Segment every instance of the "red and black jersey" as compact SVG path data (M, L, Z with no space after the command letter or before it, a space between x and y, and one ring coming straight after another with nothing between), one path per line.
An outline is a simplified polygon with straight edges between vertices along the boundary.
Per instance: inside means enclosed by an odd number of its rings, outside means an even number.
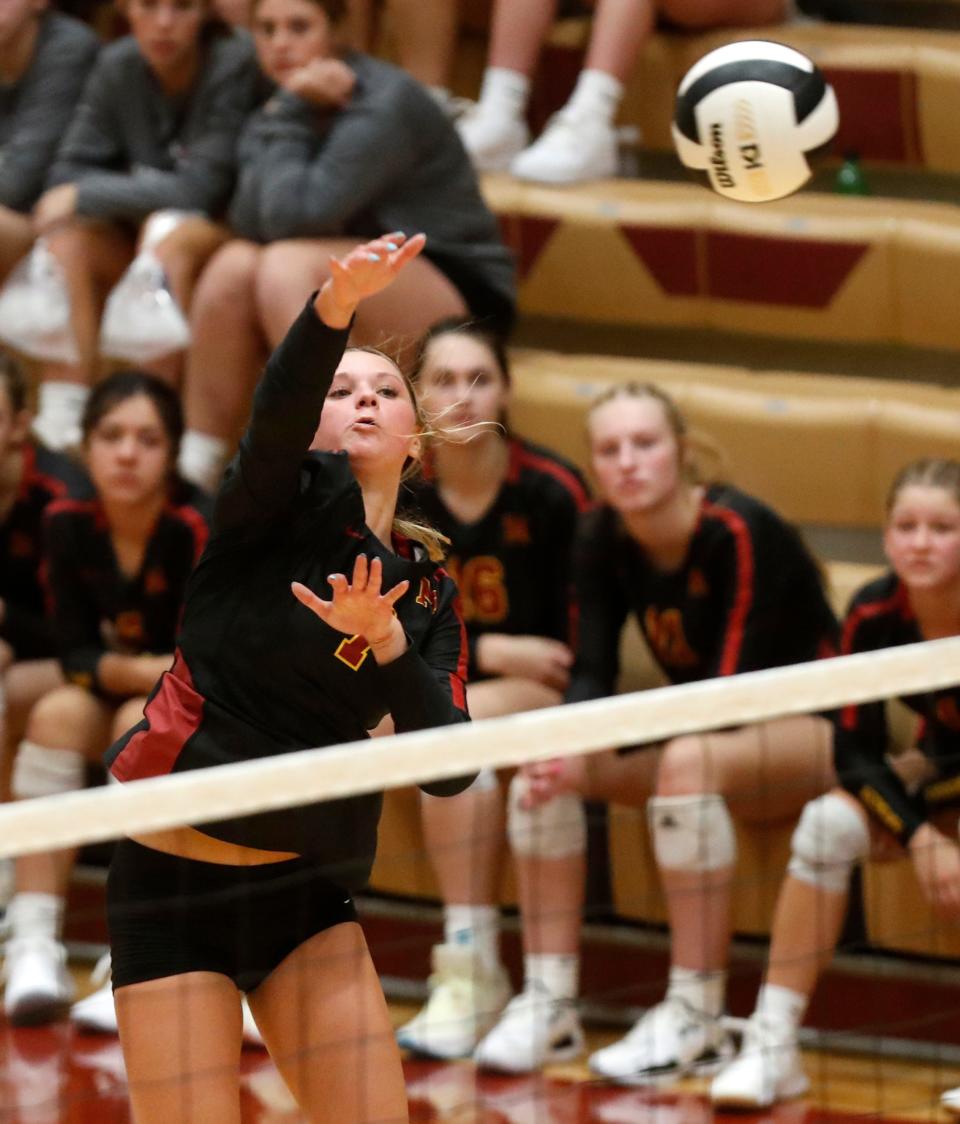
M0 595L4 608L0 625L0 636L12 647L16 659L53 658L56 653L52 626L46 611L46 597L41 579L44 513L52 501L69 496L82 497L90 494L90 486L83 472L71 461L27 439L22 449L22 473L19 490L12 506L0 525Z
M270 360L255 394L250 422L217 495L210 542L190 581L175 664L154 689L141 722L117 742L106 755L114 777L124 781L362 739L389 712L398 732L468 721L465 697L466 641L454 583L419 544L398 539L389 550L366 526L363 497L344 453L306 454L348 334L326 328L310 303ZM376 794L196 826L215 837L238 844L313 856L342 885L363 883L374 856L381 797ZM403 655L381 667L371 655L362 636L349 637L329 627L294 598L289 585L297 580L329 599L329 574L350 574L358 553L382 559L384 589L406 578L411 586L395 607L410 643ZM462 791L472 777L425 786L436 795Z
M451 540L446 568L458 584L469 643L469 678L476 675L475 650L478 637L489 632L548 637L570 643L576 616L572 592L571 561L578 516L588 505L588 491L579 470L549 450L515 437L509 441L509 462L506 476L490 508L475 522L463 524L445 504L429 463L412 489L416 505L430 523Z
M886 759L890 746L885 704L881 701L846 706L835 720L835 760L839 778L844 787L858 798L875 819L905 843L928 818L930 807L960 801L960 683L954 687L903 697L902 701L923 719L917 744L930 760L936 775L921 791L910 792ZM907 592L895 574L891 572L865 585L852 599L842 630L842 650L844 654L874 651L923 641Z
M148 541L140 571L132 577L120 571L106 518L99 500L66 500L53 501L45 516L47 586L58 654L68 680L99 693L105 693L97 675L100 658L107 652L131 655L173 653L188 579L207 542L207 521L197 506L171 503L162 510Z
M683 564L668 573L653 565L610 507L602 507L583 518L575 559L576 587L581 619L577 655L568 701L577 701L612 694L618 677L620 633L628 615L633 612L658 663L672 683L682 683L808 661L836 653L837 625L824 590L820 570L796 531L766 505L728 485L712 485L705 490L698 521Z

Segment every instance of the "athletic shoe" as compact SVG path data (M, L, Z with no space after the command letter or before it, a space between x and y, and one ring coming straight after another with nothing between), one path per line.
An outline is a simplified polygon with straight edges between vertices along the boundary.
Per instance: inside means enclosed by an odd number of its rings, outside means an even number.
M509 169L512 175L523 180L559 185L572 184L590 180L617 176L619 171L618 134L613 125L563 109L551 118L546 128L537 141L518 155L511 163Z
M525 120L486 108L479 102L461 112L455 126L475 168L482 172L499 172L508 170L514 158L524 150L531 140Z
M668 996L664 1001L647 1011L625 1038L591 1055L587 1064L594 1072L614 1082L629 1085L646 1085L674 1081L691 1074L704 1074L712 1072L732 1056L733 1048L729 1036L718 1019L696 1010L680 998Z
M755 1014L748 1022L739 1055L713 1079L710 1093L713 1104L725 1108L766 1108L778 1102L800 1096L808 1091L810 1083L804 1071L796 1037L790 1026Z
M260 1032L248 1003L245 995L242 1000L242 1035L244 1044L254 1046L265 1047L265 1042Z
M99 959L91 974L92 983L101 985L90 994L73 1005L70 1012L70 1019L79 1030L92 1033L115 1035L119 1032L111 980L111 959L109 951Z
M494 1024L510 998L511 990L506 971L499 965L492 969L481 964L470 947L442 943L433 948L428 1002L415 1017L397 1030L398 1045L414 1053L446 1060L470 1056L481 1038Z
M940 1103L942 1108L950 1115L954 1117L960 1117L960 1086L946 1091L941 1096Z
M59 942L47 937L21 937L8 940L5 949L4 977L6 981L4 1009L8 1019L14 1026L27 1026L44 1024L57 1020L66 1014L74 994L73 983L66 968L66 950Z
M507 1005L500 1020L478 1045L473 1058L480 1067L515 1074L532 1072L547 1064L571 1061L578 1057L586 1046L574 1001L555 999L541 983L531 983Z

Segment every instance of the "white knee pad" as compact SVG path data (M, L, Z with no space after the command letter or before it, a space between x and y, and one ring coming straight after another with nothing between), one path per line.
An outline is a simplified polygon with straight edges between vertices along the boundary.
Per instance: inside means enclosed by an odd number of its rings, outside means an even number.
M24 739L19 745L12 772L11 791L16 799L29 799L75 791L84 788L86 776L86 764L84 755L75 751L49 748Z
M508 804L508 836L514 853L521 856L557 859L585 853L587 840L586 819L582 798L574 794L563 794L533 809L523 808L522 803L529 789L529 783L524 775L517 772L510 785Z
M498 781L496 771L490 768L482 768L475 779L464 791L467 792L482 792L494 790L498 787Z
M649 823L658 865L665 869L694 872L705 872L732 865L736 858L736 838L731 818L723 797L716 794L652 797L647 806Z
M864 818L847 800L835 793L828 793L806 804L792 838L792 856L788 866L789 873L798 879L830 892L842 893L847 890L853 866L870 855L870 834Z

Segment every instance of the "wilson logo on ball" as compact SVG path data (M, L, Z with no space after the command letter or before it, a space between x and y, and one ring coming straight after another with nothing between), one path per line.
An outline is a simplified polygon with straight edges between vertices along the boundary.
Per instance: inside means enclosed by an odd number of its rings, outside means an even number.
M813 62L802 53L779 43L753 40L730 44L710 52L689 69L678 89L672 132L677 153L685 167L704 173L710 186L724 197L747 202L763 202L790 195L810 179L812 158L835 136L839 121L835 94Z

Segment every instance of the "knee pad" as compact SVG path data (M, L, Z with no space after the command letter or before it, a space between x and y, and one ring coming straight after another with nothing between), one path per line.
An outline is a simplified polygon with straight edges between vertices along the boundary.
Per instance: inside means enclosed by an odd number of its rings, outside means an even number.
M847 800L835 793L828 793L806 804L792 838L792 854L787 871L796 878L829 892L842 893L847 890L853 866L869 856L870 844L869 831L863 817Z
M658 865L664 869L694 872L705 872L733 865L736 858L736 839L732 821L723 796L715 794L652 797L647 806L649 824Z
M557 859L585 853L587 840L586 819L582 798L578 795L564 793L533 809L522 807L523 801L529 789L529 781L520 773L516 773L510 785L508 804L508 836L514 853L521 856Z
M75 751L49 748L24 739L19 745L12 772L11 791L16 799L29 799L80 790L85 786L86 774L86 763L84 755Z

